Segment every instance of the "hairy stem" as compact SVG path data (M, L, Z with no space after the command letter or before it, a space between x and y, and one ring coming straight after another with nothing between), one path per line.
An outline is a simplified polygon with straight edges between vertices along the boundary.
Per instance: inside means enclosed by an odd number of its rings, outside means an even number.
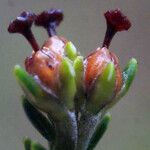
M78 126L78 139L77 146L76 150L87 150L89 143L96 128L98 124L101 119L101 115L98 115L94 116L90 114L85 113L81 116Z
M68 113L63 119L59 120L54 120L55 128L57 129L56 132L56 137L54 142L52 146L51 147L52 149L50 150L75 150L77 142L77 126L75 114L74 112L68 112Z

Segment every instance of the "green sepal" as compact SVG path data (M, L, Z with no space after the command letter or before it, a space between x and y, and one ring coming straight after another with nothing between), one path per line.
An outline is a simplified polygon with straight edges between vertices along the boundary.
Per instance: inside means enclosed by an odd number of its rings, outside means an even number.
M84 83L83 75L84 77L84 58L81 56L77 56L77 57L74 61L73 65L75 72L75 79L77 88L76 97L75 95L75 100L76 112L78 113L81 109L84 104L85 100Z
M100 122L95 131L91 139L87 150L93 150L96 146L100 140L103 136L107 129L110 121L111 121L111 117L110 113L107 113Z
M125 68L122 74L123 82L123 83L122 87L120 91L116 96L114 100L104 109L107 110L116 104L128 91L135 77L137 70L138 65L136 59L132 58L128 63Z
M83 80L84 70L84 66L83 57L82 56L78 56L74 61L73 65L75 72L76 76L75 77L77 88L81 88L79 87L83 86Z
M76 48L73 44L72 42L67 42L67 44L65 46L65 51L66 55L69 59L73 61L77 56L77 52Z
M41 110L48 113L51 112L56 112L54 113L56 117L58 116L59 118L62 114L63 116L64 109L59 103L57 98L52 95L53 94L48 93L42 89L42 87L36 82L32 76L28 74L25 70L18 65L16 65L14 69L14 73L17 79L19 84L23 90L26 96L30 102L32 104Z
M27 150L31 150L31 142L32 142L30 138L26 137L23 139L24 149Z
M31 145L31 150L46 150L46 148L45 148L40 144L36 142L32 142Z
M115 79L116 75L115 68L113 63L109 63L105 68L102 73L97 79L95 82L94 86L93 84L93 89L91 89L91 90L88 97L87 105L87 109L88 111L94 113L92 114L97 114L100 110L101 109L105 106L111 101L114 94L115 84Z
M62 61L61 65L60 66L60 74L59 72L60 80L60 100L61 98L63 102L64 102L68 109L73 109L74 107L74 98L76 91L75 75L74 69L69 59L68 58L64 58Z
M123 85L117 97L120 98L124 96L128 91L135 77L137 71L137 67L138 67L136 59L132 58L128 63L123 72Z
M44 113L42 113L31 104L28 101L26 97L22 97L22 104L26 115L32 124L39 132L39 133L49 141L53 141L55 137L55 130L53 124L42 114Z
M21 87L26 91L27 91L36 98L39 99L43 99L45 95L45 93L39 85L33 78L33 77L28 74L25 70L18 65L17 64L14 68L14 73Z

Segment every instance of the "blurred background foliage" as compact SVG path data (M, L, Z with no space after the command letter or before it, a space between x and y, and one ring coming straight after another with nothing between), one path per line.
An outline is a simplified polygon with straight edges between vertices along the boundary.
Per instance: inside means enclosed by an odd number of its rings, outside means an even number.
M21 35L9 35L7 31L7 27L11 19L15 18L18 15L24 10L28 10L37 13L41 12L43 10L51 8L60 8L64 10L65 17L64 21L60 26L58 30L60 35L62 35L72 41L84 56L92 50L99 46L102 43L106 27L103 13L107 10L117 8L121 8L125 14L129 17L132 22L132 28L127 32L123 32L116 35L112 42L110 49L114 51L119 56L122 69L130 58L133 57L137 58L139 65L137 76L128 94L111 110L112 120L107 132L97 147L97 150L142 150L150 150L150 144L149 140L150 136L150 92L150 79L149 81L150 72L149 68L150 64L149 58L150 54L149 48L150 34L150 10L149 12L150 1L146 0L141 1L139 0L128 0L124 1L118 0L65 0L1 0L0 3L0 149L8 150L6 149L16 150L23 149L22 140L24 136L28 136L35 140L39 141L45 145L46 143L37 131L35 130L27 119L22 108L20 98L22 92L12 74L12 69L16 63L23 65L25 57L31 54L31 48ZM33 30L41 46L47 38L47 34L44 29L33 27Z

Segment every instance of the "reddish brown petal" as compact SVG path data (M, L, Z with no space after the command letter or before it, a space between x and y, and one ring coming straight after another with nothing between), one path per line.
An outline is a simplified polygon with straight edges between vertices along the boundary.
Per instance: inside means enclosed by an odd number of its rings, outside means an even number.
M116 55L112 52L110 52L111 57L113 62L114 62L116 73L116 87L115 91L116 95L120 90L122 85L122 73L119 65L119 61Z
M97 50L86 58L84 62L85 66L85 85L87 89L89 89L95 81L97 77L101 74L106 65L110 62L111 62L111 57L110 57L108 49L104 48L100 49L99 47Z
M84 62L85 66L85 75L84 73L85 79L85 86L87 91L91 89L93 85L98 76L101 75L101 74L108 63L113 62L115 66L116 74L116 87L114 93L115 96L121 88L122 84L122 76L121 71L119 66L119 62L117 57L114 53L110 52L109 51L107 48L103 47L102 49L98 48L95 52L91 53L85 60Z

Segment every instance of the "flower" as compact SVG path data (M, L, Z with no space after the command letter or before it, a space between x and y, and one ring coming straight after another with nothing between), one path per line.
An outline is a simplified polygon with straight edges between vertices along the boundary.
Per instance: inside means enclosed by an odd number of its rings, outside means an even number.
M63 12L59 9L50 9L52 10L45 11L38 15L31 12L23 12L13 21L9 24L8 31L11 33L19 33L23 35L28 41L33 49L32 55L25 59L25 67L30 76L26 73L18 66L15 67L15 73L18 79L22 82L23 88L28 96L32 94L27 94L31 92L34 97L33 89L29 88L29 86L35 89L38 89L35 87L41 88L43 92L51 95L56 98L63 99L64 103L66 103L67 107L71 109L74 105L73 100L76 90L75 79L75 75L73 67L71 64L71 60L75 59L76 55L76 49L72 43L64 38L56 35L56 27L59 25L63 18ZM31 30L31 27L34 22L38 26L43 26L47 31L50 37L43 45L42 48L40 48ZM28 76L27 79L32 78L29 82L24 83L23 77ZM33 104L33 97L28 99L32 99ZM30 83L32 79L32 85ZM25 89L24 87L26 87L26 91Z
M79 53L71 42L63 37L57 35L56 28L63 19L63 12L59 9L49 9L51 10L45 11L38 15L30 12L23 12L14 20L9 24L8 31L11 33L19 33L23 35L30 44L33 50L32 54L25 59L25 70L18 65L15 66L14 73L19 84L23 90L25 95L23 99L23 107L28 118L40 133L49 141L49 145L55 149L61 149L72 150L77 149L81 150L86 149L93 149L106 130L111 117L110 115L105 112L121 99L121 97L125 95L129 89L137 71L137 61L133 57L128 63L123 71L121 71L118 57L109 48L112 38L117 32L127 30L131 27L131 24L127 17L123 15L119 9L108 11L104 14L106 19L107 27L105 37L101 48L100 46L94 51L84 58ZM37 26L42 26L47 30L49 37L48 39L41 48L37 42L31 30L33 23ZM27 148L31 145L31 149L36 147L42 148L40 145L31 143L33 142L29 139L25 139L24 143Z
M40 80L40 82L52 91L51 93L53 93L57 94L57 92L59 89L59 70L63 57L64 53L64 49L67 42L66 41L68 40L63 40L60 38L56 36L54 36L50 38L45 42L43 48L37 51L38 52L33 52L32 56L26 58L25 62L25 66L28 73L31 74Z
M46 11L44 11L38 15L30 12L24 12L19 15L14 21L12 21L7 30L12 33L21 33L28 41L31 45L33 49L32 55L25 59L25 66L27 73L22 70L18 74L19 70L18 65L15 70L15 74L20 82L22 87L33 103L35 103L37 98L39 97L41 103L36 105L44 110L45 104L43 100L43 96L40 96L35 92L36 90L43 95L51 95L51 98L58 99L62 101L69 110L77 109L79 112L84 106L87 112L88 111L91 113L96 114L102 110L106 110L119 100L118 99L124 95L128 89L135 75L137 64L136 59L131 59L126 69L122 72L119 64L119 60L115 53L109 50L110 43L113 37L117 32L127 30L132 26L128 18L122 14L122 13L119 9L108 11L104 14L106 19L107 27L105 36L103 44L90 54L84 59L80 56L75 47L72 43L63 37L57 35L56 28L60 23L63 19L63 12L59 9L53 9ZM48 32L49 38L43 45L41 48L36 41L31 30L31 27L33 23L37 26L41 26L45 28ZM29 80L26 79L26 83L24 82L26 77L31 79ZM43 111L48 111L47 108ZM43 103L43 106L40 104Z
M84 63L85 68L84 77L86 91L87 97L87 109L88 111L92 111L93 113L97 113L101 110L106 109L110 104L115 102L115 99L119 94L122 88L124 83L123 74L120 68L119 61L118 57L112 52L108 49L113 36L119 31L121 31L128 30L131 26L131 24L127 17L123 15L121 11L118 9L115 10L107 11L104 15L106 19L107 27L107 28L102 48L99 47L93 52L85 58ZM131 62L135 64L136 67L136 60L135 60Z

